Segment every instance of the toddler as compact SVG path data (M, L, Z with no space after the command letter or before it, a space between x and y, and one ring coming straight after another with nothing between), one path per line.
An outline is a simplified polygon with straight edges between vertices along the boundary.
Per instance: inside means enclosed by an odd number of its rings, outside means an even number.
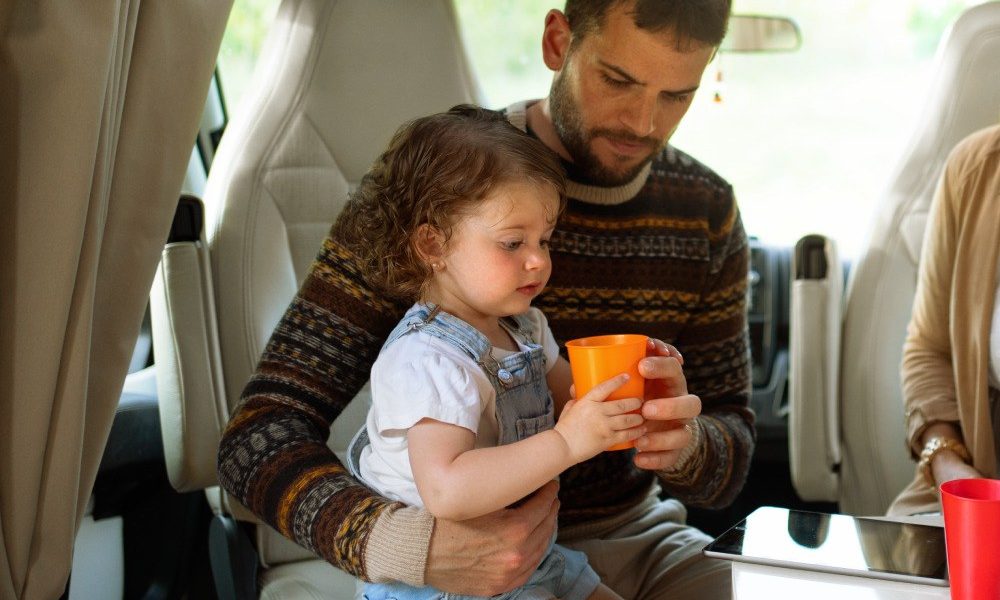
M352 467L366 484L389 498L424 508L438 518L462 520L488 514L520 501L570 466L593 457L611 445L636 439L644 433L642 416L628 412L640 407L641 399L603 400L628 379L624 373L605 382L580 399L570 399L571 376L568 363L560 355L545 317L530 301L542 291L550 275L549 239L564 201L564 174L558 159L542 143L511 126L501 113L465 105L402 126L364 179L342 215L368 279L385 294L415 302L389 336L371 370L372 404L364 427L352 444ZM614 599L620 597L603 585L583 554L553 544L527 584L498 598ZM367 600L457 597L432 588L380 583L365 586Z

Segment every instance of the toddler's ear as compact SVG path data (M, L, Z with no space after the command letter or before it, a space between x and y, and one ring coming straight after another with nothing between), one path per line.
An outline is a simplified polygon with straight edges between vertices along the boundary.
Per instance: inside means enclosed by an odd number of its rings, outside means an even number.
M413 242L414 248L422 260L429 264L437 263L443 258L445 249L445 238L442 232L438 228L426 223L419 226L413 236Z

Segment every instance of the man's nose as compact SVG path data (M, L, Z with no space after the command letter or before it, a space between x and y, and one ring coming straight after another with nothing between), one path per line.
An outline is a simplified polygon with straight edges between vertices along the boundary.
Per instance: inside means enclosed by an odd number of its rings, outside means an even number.
M645 137L653 133L655 126L655 118L657 106L657 96L649 94L644 94L630 99L621 114L620 119L622 124L636 136Z

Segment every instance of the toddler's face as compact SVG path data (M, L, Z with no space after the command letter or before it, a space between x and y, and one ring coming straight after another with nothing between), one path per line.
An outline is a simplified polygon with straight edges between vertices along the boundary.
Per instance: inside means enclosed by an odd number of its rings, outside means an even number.
M434 274L430 287L434 301L453 314L482 329L478 324L494 324L497 318L524 312L529 308L531 300L542 291L551 273L551 263L548 244L554 227L559 205L559 195L550 185L525 182L516 182L499 186L473 212L456 223L441 262L444 266Z

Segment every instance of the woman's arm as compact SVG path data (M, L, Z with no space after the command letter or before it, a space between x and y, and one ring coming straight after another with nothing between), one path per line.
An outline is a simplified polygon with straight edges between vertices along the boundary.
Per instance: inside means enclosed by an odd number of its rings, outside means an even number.
M918 282L902 360L902 382L908 429L908 443L915 457L936 437L965 443L958 421L958 407L951 348L951 299L953 295L955 253L961 229L958 206L964 196L957 187L960 178L956 173L956 162L953 158L948 161L932 202L919 265ZM936 485L958 478L973 478L983 476L949 446L936 451L930 461L930 476Z
M623 375L603 382L580 400L568 403L555 428L507 445L474 449L476 435L466 428L430 419L423 419L409 429L408 438L410 463L418 490L426 508L436 517L457 520L473 518L507 507L535 491L570 466L594 456L611 445L631 440L641 435L643 429L633 429L642 422L641 416L627 413L640 407L641 400L634 398L605 402L604 398L627 380Z
M918 456L924 446L927 428L935 423L957 423L959 419L952 362L949 307L953 283L952 275L958 229L952 168L948 163L931 204L919 267L918 279L911 316L904 345L901 373L909 446L914 457Z

